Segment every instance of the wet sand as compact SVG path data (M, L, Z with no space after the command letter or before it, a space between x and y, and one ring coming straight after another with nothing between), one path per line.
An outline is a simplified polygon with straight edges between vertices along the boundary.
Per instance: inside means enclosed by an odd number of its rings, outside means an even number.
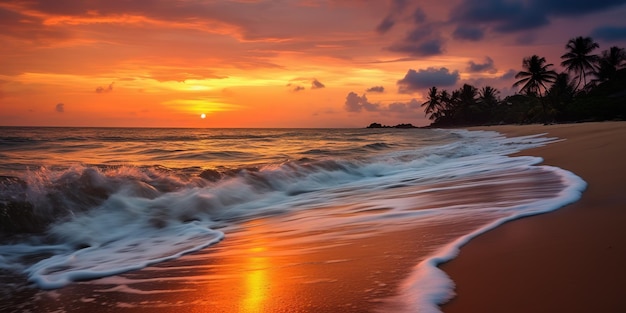
M547 133L551 137L559 137L567 140L543 147L524 151L520 155L543 156L545 165L552 165L574 172L589 184L581 200L554 212L513 221L475 238L462 248L458 258L440 266L455 281L457 297L442 307L445 313L464 312L626 312L626 195L626 122L606 122L543 126L539 125L483 127L479 129L499 131L508 136L514 136Z

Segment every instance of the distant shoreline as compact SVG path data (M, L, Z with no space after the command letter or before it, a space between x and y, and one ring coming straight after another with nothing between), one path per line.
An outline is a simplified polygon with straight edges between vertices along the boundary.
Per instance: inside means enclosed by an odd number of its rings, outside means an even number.
M411 128L422 128L413 125L409 123L407 124L399 124L392 126L387 125L383 125L379 123L371 123L370 125L365 128L369 128Z

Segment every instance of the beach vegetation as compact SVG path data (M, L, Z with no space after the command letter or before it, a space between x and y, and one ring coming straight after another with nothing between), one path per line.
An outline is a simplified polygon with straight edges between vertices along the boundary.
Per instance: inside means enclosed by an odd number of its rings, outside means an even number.
M547 84L552 83L556 80L557 73L554 70L550 69L554 64L545 64L547 63L545 58L534 55L530 57L524 58L522 65L524 69L516 74L514 78L519 79L512 85L515 87L522 85L521 91L526 93L528 95L537 95L542 96L542 88L544 91L548 89Z
M544 56L532 55L522 60L522 70L515 75L516 80L512 86L518 88L518 93L501 99L499 90L491 86L484 86L480 88L467 84L451 92L434 86L428 90L427 99L422 106L427 117L432 121L431 126L438 127L480 125L542 123L617 120L626 119L626 49L614 46L597 54L592 53L600 47L591 37L576 37L569 40L565 46L567 52L561 56L563 71L558 74L553 64L548 62Z
M552 63L546 64L547 62L545 58L534 55L524 59L522 64L524 69L516 74L514 78L519 79L512 85L515 87L522 85L521 91L525 92L529 95L538 96L540 101L544 118L548 118L548 111L546 103L543 98L542 89L547 92L548 88L547 85L555 82L558 74L550 68L554 65Z
M586 77L594 72L595 66L598 62L599 58L598 55L591 54L595 49L599 48L599 44L593 41L592 37L586 37L578 36L580 37L573 38L568 41L566 45L567 52L561 56L562 61L561 65L565 68L567 72L573 72L577 74L578 83L577 83L576 88L578 89L582 81L584 87L586 87L587 83Z
M427 98L428 100L420 105L425 108L425 112L427 116L430 120L432 120L436 119L438 114L441 110L439 109L440 105L439 97L440 97L439 93L438 92L437 87L433 86L429 90Z
M599 58L593 74L597 77L590 82L595 86L601 83L617 78L618 70L626 68L626 51L622 48L616 46L610 47L610 49L603 51L601 57Z

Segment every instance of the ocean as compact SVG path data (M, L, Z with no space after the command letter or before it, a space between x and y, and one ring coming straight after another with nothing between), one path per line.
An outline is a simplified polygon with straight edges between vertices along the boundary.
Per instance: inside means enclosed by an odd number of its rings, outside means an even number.
M372 237L405 230L422 230L422 235L403 245L417 256L402 284L381 294L374 291L391 288L371 278L377 287L364 293L361 300L379 303L379 310L438 312L438 305L454 296L453 283L436 265L454 258L460 247L475 236L508 221L525 216L551 211L577 200L587 184L577 176L563 169L542 165L539 157L509 155L523 150L552 143L558 139L539 136L508 138L491 131L420 129L188 129L0 127L0 312L54 311L63 312L124 311L231 311L221 299L232 305L234 294L242 294L236 310L241 312L270 311L274 301L289 292L270 288L273 281L293 279L312 286L331 288L339 283L331 279L284 273L313 264L359 264L357 258L311 260L308 256ZM322 311L345 305L340 311L348 311L349 303L335 302L310 304ZM234 275L246 276L241 285L226 283ZM368 257L381 257L384 251L369 251ZM289 259L289 264L275 261Z

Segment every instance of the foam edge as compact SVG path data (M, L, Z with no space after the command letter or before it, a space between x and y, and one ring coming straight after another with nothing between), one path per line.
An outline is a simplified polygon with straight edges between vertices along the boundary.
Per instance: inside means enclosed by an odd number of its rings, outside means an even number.
M529 204L521 205L520 207L534 207L511 216L499 219L480 228L473 232L461 237L440 249L431 256L416 265L411 273L400 286L398 294L390 299L395 311L429 313L437 313L442 312L440 306L452 300L456 296L454 282L438 265L451 261L460 253L460 249L474 238L503 224L521 218L554 211L579 200L587 186L586 182L572 172L551 166L540 166L544 169L557 173L561 178L566 186L556 198L540 200Z

